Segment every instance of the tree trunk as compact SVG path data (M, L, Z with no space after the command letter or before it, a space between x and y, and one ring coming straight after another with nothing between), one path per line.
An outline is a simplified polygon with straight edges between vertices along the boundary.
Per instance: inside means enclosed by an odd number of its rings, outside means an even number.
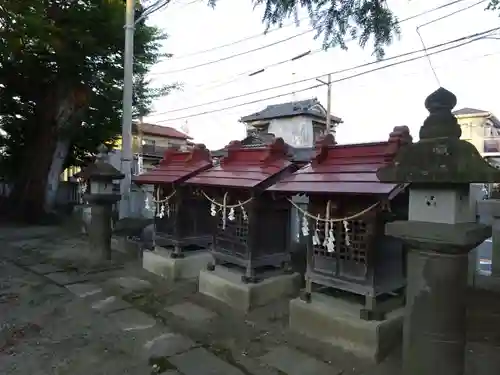
M49 176L53 177L56 173L57 169L61 169L69 150L69 144L66 150L66 155L62 159L54 157L60 155L60 151L65 151L60 143L68 134L62 134L64 127L70 124L78 124L76 120L87 101L86 95L82 95L81 87L76 86L69 89L65 87L57 87L47 96L43 102L37 104L37 122L26 140L25 146L26 151L20 174L15 183L12 199L14 213L17 218L27 221L38 221L45 214L47 190L47 184Z
M70 138L58 139L53 155L52 160L47 179L47 183L46 187L45 196L44 208L45 212L53 212L55 208L56 200L59 187L60 183L60 177L63 171L63 167L66 159L68 155L70 147Z
M31 222L38 221L44 213L43 206L47 176L50 167L51 157L54 151L55 143L55 127L53 123L45 124L39 123L36 130L30 139L25 143L26 153L16 181L14 182L13 191L11 196L12 212L16 218Z

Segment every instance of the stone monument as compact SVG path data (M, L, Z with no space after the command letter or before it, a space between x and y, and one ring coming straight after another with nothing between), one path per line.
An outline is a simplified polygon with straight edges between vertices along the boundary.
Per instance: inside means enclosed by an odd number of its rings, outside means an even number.
M95 162L84 169L81 173L81 178L85 180L87 184L87 190L84 196L84 200L90 205L91 217L88 232L90 246L91 258L97 260L111 260L112 213L112 206L120 200L120 194L114 192L113 187L113 181L124 179L124 175L108 162L108 150L105 145L101 145L98 149L98 154Z
M465 357L466 309L468 253L491 235L491 227L475 223L475 214L469 205L469 187L471 183L486 183L500 180L500 171L485 162L473 145L460 139L461 129L451 111L456 104L456 96L442 87L426 98L425 105L430 113L420 130L420 141L401 148L391 165L378 169L377 175L382 182L410 183L410 189L408 221L396 221L385 225L387 234L403 240L408 247L407 267L408 277L403 338L403 375L437 374L464 375Z

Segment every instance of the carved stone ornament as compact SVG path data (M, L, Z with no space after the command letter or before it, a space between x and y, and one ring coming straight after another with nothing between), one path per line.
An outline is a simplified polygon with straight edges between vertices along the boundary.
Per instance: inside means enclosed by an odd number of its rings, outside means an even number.
M475 147L469 142L460 139L461 129L452 111L457 102L455 95L444 88L440 88L427 97L425 105L430 114L424 122L420 130L420 140L415 143L406 145L400 149L394 160L390 165L380 168L377 172L377 176L381 182L436 184L459 184L500 182L500 171L493 167L485 161Z

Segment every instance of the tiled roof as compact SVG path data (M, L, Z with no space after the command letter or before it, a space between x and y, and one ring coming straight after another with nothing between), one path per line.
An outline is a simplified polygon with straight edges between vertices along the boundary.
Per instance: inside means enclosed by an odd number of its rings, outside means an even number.
M456 116L465 115L470 115L485 114L489 114L489 111L482 110L480 109L470 108L466 107L452 112L452 114Z
M168 138L183 139L187 140L193 138L175 129L170 127L157 125L148 123L133 123L133 132L136 133L140 131L144 134L155 136Z
M407 127L396 127L387 142L344 145L336 145L333 136L329 135L316 145L316 154L310 164L285 178L269 188L268 190L294 193L299 192L322 193L332 194L339 193L362 194L390 194L398 185L394 184L382 183L378 180L376 173L378 169L392 160L400 147L411 142L411 137Z
M500 120L489 111L481 110L482 109L467 108L463 108L453 112L451 113L456 116L478 115L482 115L486 117L491 120L492 123L495 128L500 128Z
M227 148L227 155L221 160L220 164L194 176L187 181L188 184L229 187L250 188L265 188L275 181L271 179L278 174L289 170L290 172L294 170L294 166L289 160L287 152L287 147L282 138L277 138L272 144L260 147L245 148L240 141L233 141Z
M163 160L153 169L141 175L134 177L133 181L138 184L169 184L182 183L194 175L211 167L212 165L210 154L204 145L197 145L190 151L184 152L169 150L165 152Z
M267 106L264 110L245 116L240 119L241 122L248 122L261 120L265 120L302 115L306 115L316 117L322 119L326 119L326 112L320 102L315 98L306 100L289 102ZM331 119L333 123L342 123L342 119L335 116L331 115Z

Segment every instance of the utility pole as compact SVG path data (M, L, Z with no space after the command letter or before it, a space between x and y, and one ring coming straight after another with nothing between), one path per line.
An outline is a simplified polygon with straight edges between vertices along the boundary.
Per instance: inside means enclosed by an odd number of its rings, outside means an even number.
M335 129L331 129L331 89L332 83L331 78L331 74L328 74L327 78L327 82L325 82L319 79L316 80L324 84L327 86L327 109L326 128L327 132L331 132L335 137Z
M327 85L327 113L326 126L327 132L331 132L331 74L328 74ZM333 130L333 135L335 135L335 133Z
M126 0L125 27L124 72L122 130L121 167L121 171L125 176L121 185L121 197L119 213L121 219L129 215L130 208L130 195L132 167L133 156L132 151L132 117L133 95L133 71L134 49L135 8L136 0Z

